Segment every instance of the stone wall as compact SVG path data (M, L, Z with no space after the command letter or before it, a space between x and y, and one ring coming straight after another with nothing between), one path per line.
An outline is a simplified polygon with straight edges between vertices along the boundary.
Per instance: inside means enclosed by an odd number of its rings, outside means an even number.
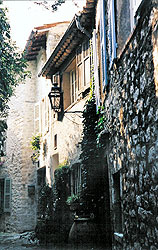
M30 147L30 142L33 131L33 122L34 112L33 105L35 101L35 86L36 76L35 72L36 64L33 62L28 66L32 68L32 79L27 79L25 83L21 84L16 88L15 95L11 99L9 105L10 109L7 121L8 127L7 133L6 150L6 161L4 166L0 170L0 174L1 178L9 177L12 181L11 211L11 214L7 213L3 214L0 218L0 231L15 231L20 232L28 230L32 230L35 226L36 220L36 199L35 195L31 196L28 195L28 185L35 184L36 178L36 171L35 167L32 163L31 158L32 151Z
M52 52L58 43L68 26L70 22L66 21L64 22L58 23L55 25L54 25L53 29L50 29L47 35L46 51L47 57L47 61L51 55Z
M157 85L157 58L155 58L157 50L157 19L158 7L156 1L155 8L151 8L151 4L155 1L149 1L147 6L143 11L136 27L122 54L110 73L110 81L109 92L105 101L105 107L106 125L110 135L108 157L110 186L111 208L111 215L113 227L113 232L119 233L117 237L113 237L113 249L158 249L158 209L158 201L157 197L158 191L158 112ZM120 198L123 218L122 231L116 232L115 210L114 207L116 191L114 185L114 174L120 171Z

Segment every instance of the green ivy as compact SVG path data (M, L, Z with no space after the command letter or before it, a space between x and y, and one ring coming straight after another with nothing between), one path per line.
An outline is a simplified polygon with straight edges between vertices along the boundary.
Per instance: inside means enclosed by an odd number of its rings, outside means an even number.
M105 114L105 110L104 106L100 106L99 108L98 106L98 110L97 113L99 117L97 125L96 124L97 133L100 133L103 129L104 131L106 119Z

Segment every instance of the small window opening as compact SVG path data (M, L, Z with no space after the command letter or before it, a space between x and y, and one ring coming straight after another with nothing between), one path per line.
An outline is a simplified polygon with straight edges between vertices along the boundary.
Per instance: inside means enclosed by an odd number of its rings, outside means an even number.
M57 133L54 137L54 149L57 149Z
M121 202L121 198L120 181L120 172L118 172L113 175L113 179L114 183L113 182L114 187L113 185L114 191L114 228L115 232L122 233L122 213Z

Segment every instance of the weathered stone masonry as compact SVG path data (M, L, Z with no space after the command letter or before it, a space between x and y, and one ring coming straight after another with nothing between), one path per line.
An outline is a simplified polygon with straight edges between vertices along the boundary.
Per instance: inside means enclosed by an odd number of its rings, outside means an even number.
M151 1L146 8L142 10L141 16L136 27L121 56L114 66L113 72L111 71L109 92L105 101L107 124L110 128L109 151L109 158L110 196L113 197L113 174L120 170L120 175L122 179L121 191L121 203L123 216L122 231L123 235L122 244L114 240L114 249L158 249L158 117L157 80L157 73L156 69L157 63L157 58L153 58L156 54L158 47L157 41L158 23L158 7L156 1ZM113 225L113 231L116 232L115 223L114 206L113 199L111 199L111 206Z

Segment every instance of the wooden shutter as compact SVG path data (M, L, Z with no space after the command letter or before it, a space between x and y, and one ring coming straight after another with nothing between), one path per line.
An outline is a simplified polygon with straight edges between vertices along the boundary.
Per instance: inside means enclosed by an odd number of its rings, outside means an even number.
M117 46L116 39L116 32L115 28L116 30L115 23L115 0L111 0L110 2L109 11L109 52L110 64L110 68L112 67L114 60L116 57L116 50Z
M98 107L100 106L100 100L99 85L98 67L98 62L97 51L96 36L97 36L96 34L96 30L93 31L93 36L92 40L93 44L93 56L94 70L94 74L95 90L95 94L96 104L96 108L98 111Z
M11 210L11 179L7 178L5 178L4 183L4 212L10 212Z
M105 21L105 1L103 0L101 0L100 3L101 4L100 9L100 40L101 56L102 72L102 79L103 89L104 91L106 84L107 86L107 71L106 54L106 38Z

